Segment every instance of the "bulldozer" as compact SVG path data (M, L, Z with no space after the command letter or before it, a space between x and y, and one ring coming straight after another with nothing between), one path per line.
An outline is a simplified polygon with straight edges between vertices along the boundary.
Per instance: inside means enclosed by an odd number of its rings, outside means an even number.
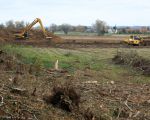
M42 30L44 35L46 39L52 39L52 37L48 36L48 35L42 23L41 19L37 18L36 18L31 24L27 25L21 33L14 34L16 39L28 39L29 37L29 32L34 25L39 22L41 29Z
M131 35L129 38L124 40L124 43L130 45L138 46L142 45L146 45L144 39L143 41L143 37L135 35Z

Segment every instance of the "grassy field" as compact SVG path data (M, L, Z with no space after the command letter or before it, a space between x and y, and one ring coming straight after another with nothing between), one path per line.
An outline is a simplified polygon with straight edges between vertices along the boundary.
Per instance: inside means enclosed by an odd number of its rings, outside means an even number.
M39 48L28 46L7 45L2 47L2 49L3 49L11 54L14 54L21 55L25 64L26 63L32 64L32 63L41 65L42 66L48 68L53 68L56 61L57 59L59 62L59 66L61 69L65 69L69 71L70 73L74 73L77 70L81 70L90 69L95 71L99 71L105 76L101 77L101 78L107 81L108 80L120 81L121 80L131 80L131 82L140 82L138 83L145 82L150 82L148 77L143 76L140 72L132 69L133 68L122 66L116 65L112 63L112 59L117 52L118 51L126 51L130 52L131 50L136 52L140 55L146 58L150 59L149 48L134 49L134 48L128 49L130 48L123 48L119 49L115 48L100 48L102 49L96 48L80 48L76 50L72 50L56 48ZM124 75L129 75L127 76Z

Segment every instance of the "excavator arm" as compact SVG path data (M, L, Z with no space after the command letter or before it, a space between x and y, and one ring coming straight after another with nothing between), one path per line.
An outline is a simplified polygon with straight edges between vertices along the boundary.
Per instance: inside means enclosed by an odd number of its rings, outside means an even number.
M28 38L28 33L35 24L39 22L40 26L45 37L45 38L50 39L53 37L48 37L48 36L44 27L41 20L38 18L36 18L32 23L26 26L24 30L20 33L19 34L15 34L16 39L24 39Z

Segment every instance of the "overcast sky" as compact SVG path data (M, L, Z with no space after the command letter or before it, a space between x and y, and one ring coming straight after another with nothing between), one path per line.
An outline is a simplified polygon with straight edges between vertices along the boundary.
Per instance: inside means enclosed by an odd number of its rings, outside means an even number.
M38 17L42 19L44 25L46 26L51 24L52 23L58 24L67 23L74 25L89 25L93 24L96 19L104 20L109 25L146 25L150 26L150 0L0 0L0 23L4 23L6 21L11 20L18 21L23 20L28 22L32 22L34 19Z

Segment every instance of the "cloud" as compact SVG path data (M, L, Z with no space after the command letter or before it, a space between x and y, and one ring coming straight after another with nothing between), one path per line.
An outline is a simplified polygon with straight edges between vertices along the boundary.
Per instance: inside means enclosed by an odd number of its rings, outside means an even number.
M31 21L37 17L40 17L45 25L48 25L52 23L60 24L64 23L68 23L76 25L81 24L86 25L90 25L98 18L103 20L107 22L108 24L112 25L116 24L121 25L149 25L149 20L150 18L148 14L150 13L150 8L149 1L147 0L123 0L125 1L119 0L4 0L0 0L0 12L1 16L0 18L0 22L4 22L11 19L16 20L22 20L31 22Z

